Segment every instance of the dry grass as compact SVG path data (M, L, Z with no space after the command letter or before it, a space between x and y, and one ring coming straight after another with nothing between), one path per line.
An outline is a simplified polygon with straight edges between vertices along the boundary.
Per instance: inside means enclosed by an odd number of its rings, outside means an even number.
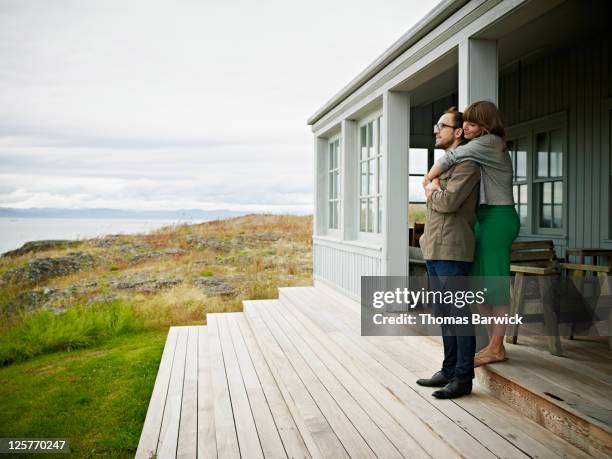
M135 310L138 317L142 318L150 328L161 328L169 326L199 324L205 323L205 315L210 312L223 312L240 310L240 306L235 302L221 299L217 297L209 297L203 294L199 288L187 285L182 285L152 296L140 294L133 298Z

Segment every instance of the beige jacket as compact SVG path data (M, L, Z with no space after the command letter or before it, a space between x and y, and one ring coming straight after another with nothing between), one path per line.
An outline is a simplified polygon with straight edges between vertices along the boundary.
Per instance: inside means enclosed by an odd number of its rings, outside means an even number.
M420 239L420 244L425 260L447 260L473 262L475 242L473 227L475 222L475 212L478 200L478 187L480 179L480 169L474 161L465 161L455 165L440 175L441 190L433 193L427 204L427 219L424 232Z

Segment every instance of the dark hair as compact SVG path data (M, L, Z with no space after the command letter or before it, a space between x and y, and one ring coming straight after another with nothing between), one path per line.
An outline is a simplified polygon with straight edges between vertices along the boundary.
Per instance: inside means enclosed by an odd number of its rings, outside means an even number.
M479 125L485 134L493 134L503 138L505 136L504 117L495 104L489 101L478 101L469 105L465 110L463 117L465 121Z
M457 107L453 106L445 110L444 114L451 114L453 115L454 123L454 128L462 128L463 126L463 120L464 120L462 112L458 111Z

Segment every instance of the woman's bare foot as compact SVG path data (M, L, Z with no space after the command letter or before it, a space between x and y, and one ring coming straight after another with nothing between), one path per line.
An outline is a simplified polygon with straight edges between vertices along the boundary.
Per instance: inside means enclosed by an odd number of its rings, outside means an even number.
M474 368L484 365L492 363L499 362L507 360L505 349L500 352L496 353L487 348L485 348L475 355L474 360Z

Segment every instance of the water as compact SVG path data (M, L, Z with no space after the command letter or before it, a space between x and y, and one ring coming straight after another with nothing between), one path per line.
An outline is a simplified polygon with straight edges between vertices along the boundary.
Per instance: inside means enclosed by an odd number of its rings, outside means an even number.
M164 226L185 223L200 223L206 220L185 221L154 219L147 220L117 219L81 219L59 218L55 219L39 218L0 218L0 253L19 248L26 242L47 239L86 239L111 234L123 234L146 233Z

